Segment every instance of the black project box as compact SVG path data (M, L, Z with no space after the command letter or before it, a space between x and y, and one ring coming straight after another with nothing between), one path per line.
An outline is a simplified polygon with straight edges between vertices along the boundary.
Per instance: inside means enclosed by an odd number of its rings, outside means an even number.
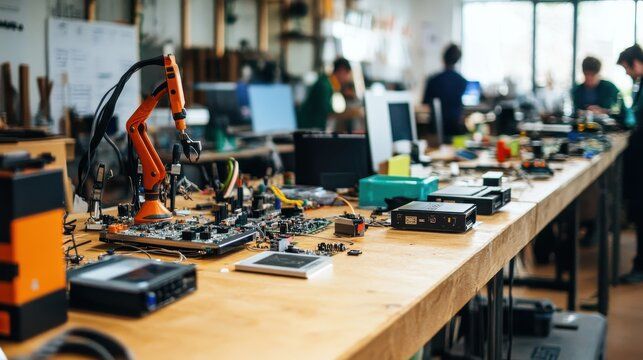
M461 233L467 231L476 223L476 206L472 204L464 204L414 201L396 209L391 212L391 224L394 229Z
M87 310L129 316L142 316L159 308L169 304L196 290L196 267L192 265L185 265L116 255L97 262L86 265L68 272L70 307Z
M507 187L475 186L449 186L438 190L428 195L427 200L429 201L451 203L462 203L475 204L477 208L477 213L481 215L492 215L502 207L511 201L511 188Z

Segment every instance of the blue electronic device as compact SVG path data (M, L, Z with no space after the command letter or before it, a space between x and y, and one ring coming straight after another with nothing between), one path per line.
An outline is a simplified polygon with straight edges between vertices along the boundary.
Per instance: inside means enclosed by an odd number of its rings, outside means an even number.
M466 86L465 91L462 97L462 102L464 106L477 106L480 104L482 93L481 84L477 81L468 81Z

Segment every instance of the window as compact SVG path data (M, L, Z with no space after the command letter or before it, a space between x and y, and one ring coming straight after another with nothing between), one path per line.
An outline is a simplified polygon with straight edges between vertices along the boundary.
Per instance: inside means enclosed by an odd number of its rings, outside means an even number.
M582 82L582 75L581 62L587 56L597 57L602 63L602 77L613 82L623 91L627 94L632 85L632 81L621 67L616 64L617 59L620 52L634 43L634 19L635 5L634 1L585 1L579 3L578 14L578 41L576 81Z
M536 61L535 68L536 74L535 79L537 87L546 87L551 80L554 89L569 89L572 84L573 46L573 25L574 9L572 3L537 3L536 8Z
M622 68L615 63L619 53L636 42L643 45L643 0L577 0L577 30L576 59L572 59L574 50L573 40L574 0L526 0L522 1L502 0L462 0L462 42L463 50L462 73L469 79L478 80L485 86L502 85L508 77L518 85L518 92L529 91L532 86L543 87L549 82L557 89L571 88L573 82L582 82L581 60L590 55L598 58L603 62L602 76L613 82L625 93L627 102L632 83ZM536 18L535 31L531 32L534 9ZM571 73L575 61L576 73ZM531 71L535 72L532 85Z
M637 43L639 44L643 43L643 0L639 0L638 2L637 0L637 17L636 21L637 33Z
M533 4L529 2L477 2L464 4L462 17L463 31L463 49L462 72L467 79L479 81L485 87L501 84L508 78L516 84L519 91L527 91L531 89Z

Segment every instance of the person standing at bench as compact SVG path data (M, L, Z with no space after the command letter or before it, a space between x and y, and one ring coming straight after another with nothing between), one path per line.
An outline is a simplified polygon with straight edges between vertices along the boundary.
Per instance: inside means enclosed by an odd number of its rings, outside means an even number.
M463 118L463 108L462 97L465 92L467 85L467 81L455 68L462 55L460 48L454 44L450 44L445 49L443 55L444 71L434 75L427 80L422 103L431 107L431 112L434 122L435 120L434 98L440 100L443 122L443 134L448 143L453 136L466 133Z
M631 272L620 278L625 283L638 283L643 282L643 191L640 187L643 182L643 97L641 86L641 80L643 76L643 51L639 45L634 45L624 50L619 57L617 63L623 67L628 75L633 79L634 83L632 94L633 99L632 108L636 122L630 138L628 147L624 155L624 197L629 200L628 216L635 223L637 240L637 252Z

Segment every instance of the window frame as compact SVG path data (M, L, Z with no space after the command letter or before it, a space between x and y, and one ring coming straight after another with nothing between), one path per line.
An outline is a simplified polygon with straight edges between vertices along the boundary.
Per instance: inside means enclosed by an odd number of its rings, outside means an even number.
M572 53L572 61L571 82L572 85L577 84L576 80L578 49L578 19L579 13L578 9L581 2L603 1L624 1L633 2L635 10L632 15L634 19L634 43L643 42L643 38L637 39L639 27L643 27L643 23L639 25L638 7L639 3L643 4L643 0L462 0L461 11L460 15L462 19L464 7L468 4L473 3L495 2L493 3L510 2L526 2L531 3L532 9L532 32L531 36L532 48L531 58L532 74L531 82L533 92L537 89L536 79L537 67L536 62L537 50L536 45L537 23L537 4L542 3L571 3L573 7ZM460 43L464 43L464 21L461 21L461 36Z

